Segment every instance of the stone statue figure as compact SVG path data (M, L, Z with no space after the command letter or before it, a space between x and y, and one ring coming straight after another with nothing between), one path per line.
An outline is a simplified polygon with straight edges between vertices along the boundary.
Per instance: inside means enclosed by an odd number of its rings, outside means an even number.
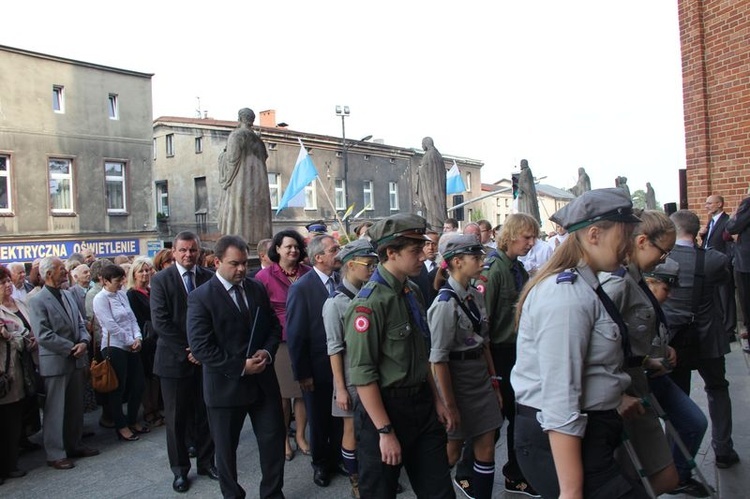
M615 186L619 188L621 188L625 190L628 196L632 198L629 187L627 184L627 177L622 176L618 176L615 180Z
M219 181L222 190L219 209L218 222L219 232L224 235L241 235L252 247L262 239L272 238L271 207L266 161L268 156L265 145L252 129L255 118L254 112L247 107L238 111L239 126L229 135L225 150L219 157Z
M646 185L646 190L645 201L646 209L653 210L657 209L657 204L654 190L649 181Z
M422 147L425 152L418 169L417 185L416 192L420 207L423 211L423 215L430 227L439 230L447 217L446 196L446 167L443 157L435 147L432 137L425 137L422 141Z
M521 170L518 182L518 212L529 214L541 223L541 220L538 203L538 199L533 175L526 159L521 160Z
M585 168L581 167L578 170L578 179L576 185L570 188L569 191L576 196L579 196L586 192L591 190L591 182L588 174L586 173Z

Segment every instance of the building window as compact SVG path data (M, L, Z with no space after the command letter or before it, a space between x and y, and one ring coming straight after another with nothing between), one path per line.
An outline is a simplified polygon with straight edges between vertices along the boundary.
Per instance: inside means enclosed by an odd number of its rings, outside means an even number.
M49 181L50 203L52 213L73 213L72 165L71 160L65 159L50 159L48 163L49 171Z
M108 108L109 118L113 120L119 120L118 98L118 94L109 94L108 99Z
M12 209L11 198L10 156L0 155L0 213L10 213Z
M317 210L316 193L316 186L314 180L304 188L305 204L305 210Z
M472 179L471 172L467 172L466 175L466 183L465 188L466 186L466 192L471 192L472 185L471 182Z
M195 195L195 212L200 212L207 213L208 209L208 193L207 188L206 177L197 177L194 179Z
M343 210L347 209L346 202L346 188L345 184L344 179L338 178L334 180L334 201L336 210Z
M166 157L170 157L174 156L174 134L167 134L166 137Z
M53 85L52 97L53 111L57 113L65 113L64 98L64 87L59 85Z
M165 179L165 181L159 181L155 182L156 200L156 205L157 219L164 217L169 217L169 210L168 187L168 183Z
M196 137L195 140L195 154L199 154L203 152L203 145L202 141L203 137Z
M389 182L389 192L390 210L395 211L399 210L398 187L398 182Z
M280 201L281 187L281 181L280 174L276 173L268 173L268 179L271 204L271 208L277 209Z
M153 160L156 160L157 158L157 140L155 137L153 140L152 150L153 148Z
M126 213L126 167L125 163L119 162L105 162L105 180L107 204L107 209L108 213Z
M365 210L374 210L373 199L373 182L368 180L363 182L363 202Z

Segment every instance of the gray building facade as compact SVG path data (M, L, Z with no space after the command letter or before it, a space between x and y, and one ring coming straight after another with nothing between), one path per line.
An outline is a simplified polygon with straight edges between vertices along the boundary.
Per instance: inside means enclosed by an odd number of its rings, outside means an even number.
M120 69L7 47L0 45L0 66L8 77L0 78L2 109L0 113L0 263L11 261L28 261L45 256L58 255L64 257L88 244L103 255L145 253L146 240L154 239L151 170L152 117L151 74Z

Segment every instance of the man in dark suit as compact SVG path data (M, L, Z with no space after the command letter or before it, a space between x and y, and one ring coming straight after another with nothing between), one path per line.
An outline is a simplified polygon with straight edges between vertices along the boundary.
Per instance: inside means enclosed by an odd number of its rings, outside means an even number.
M734 242L726 229L730 217L724 210L724 197L717 195L711 195L706 200L706 208L710 218L705 226L697 233L701 240L701 249L713 249L722 253L729 258L729 278L726 285L720 287L718 292L723 313L723 322L730 341L736 336L737 319L735 295L735 287L732 264Z
M734 245L733 258L734 270L736 274L736 280L739 297L739 302L743 318L744 329L743 334L747 334L750 329L750 197L743 199L736 211L731 216L726 225L726 229L728 233L737 236L737 240Z
M439 267L436 262L439 234L435 231L429 230L424 234L431 239L425 242L423 250L425 258L420 274L412 279L419 287L424 300L425 309L429 308L437 293L434 287L434 280Z
M203 401L200 363L190 351L186 331L187 297L196 287L210 280L213 274L207 269L196 266L200 248L200 242L196 234L187 231L178 233L174 239L172 252L176 263L152 276L150 302L153 329L157 336L157 341L153 372L160 377L165 416L168 456L174 476L173 489L178 492L186 492L189 488L188 473L191 467L186 441L186 431L194 417L198 473L218 480L218 475L213 464L214 446L210 436L205 406Z
M66 470L75 467L70 458L95 456L100 452L82 446L84 370L87 362L87 351L90 338L75 301L68 293L61 290L60 286L67 281L67 272L62 261L54 256L41 259L39 270L44 279L44 288L29 300L31 326L36 335L39 347L39 371L44 380L46 395L44 410L44 443L48 465L57 469Z
M687 210L679 210L670 217L675 224L677 232L677 241L670 255L679 265L678 286L671 289L670 298L662 305L670 330L673 346L677 347L677 364L671 375L676 384L689 396L691 372L695 368L704 380L712 426L712 446L714 450L716 467L727 468L739 462L739 457L733 447L732 436L732 413L725 367L724 355L730 351L728 339L723 327L721 309L716 306L718 288L726 284L728 277L728 260L726 256L712 249L704 250L696 247L695 240L700 228L700 222L696 214ZM692 356L697 360L684 365ZM703 262L702 273L700 267L701 258Z
M283 498L282 490L284 467L285 431L279 386L274 369L271 365L281 338L281 326L271 307L265 287L259 282L246 276L248 252L246 242L238 236L224 236L216 242L215 253L218 263L217 272L213 278L188 296L188 335L191 351L203 366L204 397L208 412L212 436L216 446L216 462L223 497L244 498L246 493L237 481L236 452L245 417L250 416L258 445L262 475L259 498Z
M330 482L330 474L337 471L341 458L339 453L343 428L341 420L332 416L333 377L327 350L327 341L322 316L322 308L329 295L333 293L337 284L335 273L341 266L341 262L336 258L340 248L335 239L328 235L318 235L311 240L307 249L313 268L290 287L287 299L287 319L286 328L288 345L294 374L302 389L310 425L312 458L315 484L325 488Z

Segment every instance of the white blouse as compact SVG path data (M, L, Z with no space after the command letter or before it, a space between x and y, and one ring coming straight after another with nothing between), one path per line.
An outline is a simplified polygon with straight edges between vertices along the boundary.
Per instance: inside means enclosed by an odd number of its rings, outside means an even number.
M135 340L142 338L136 318L131 308L125 291L121 290L115 293L103 289L94 297L93 304L94 314L102 329L101 349L106 348L109 337L110 346L129 351Z

